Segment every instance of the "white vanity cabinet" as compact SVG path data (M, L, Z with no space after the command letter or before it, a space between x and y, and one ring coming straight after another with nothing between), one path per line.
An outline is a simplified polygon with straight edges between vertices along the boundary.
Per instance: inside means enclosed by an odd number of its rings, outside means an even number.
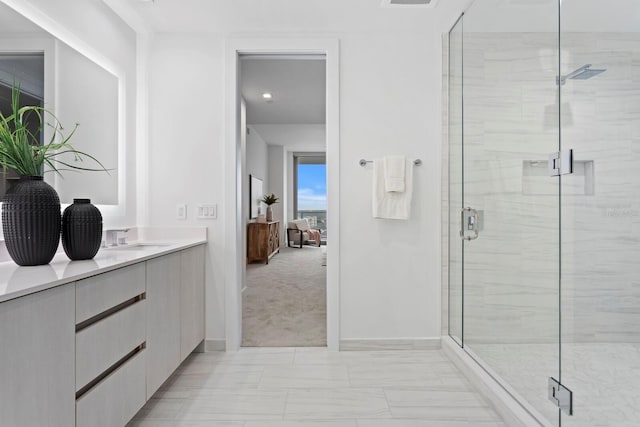
M138 262L134 259L103 273L76 277L75 281L0 302L0 426L104 427L125 426L187 356L204 340L204 244L155 256L147 256Z
M147 312L145 263L140 263L84 279L76 282L76 344L75 348L76 408L76 427L106 427L125 425L146 402L145 357Z
M146 262L147 274L147 398L151 397L187 356L204 340L205 332L204 301L204 246L201 245L157 258Z
M147 261L146 266L147 300L148 304L147 317L147 365L146 372L147 398L151 397L180 364L180 335L181 331L180 312L181 253L174 253Z
M204 276L205 272L205 247L201 245L181 251L181 276L180 299L180 319L181 333L180 337L181 357L181 362L205 339L205 306L204 302L205 296Z
M116 427L125 426L146 402L145 395L145 363L146 349L139 352L129 359L115 371L106 377L94 388L90 392L83 395L76 401L76 427Z
M76 427L125 425L169 377L186 357L204 340L204 246L200 245L165 255L77 282L76 315L79 330L76 335L76 376L78 399L76 405Z
M75 285L71 283L22 297L0 303L0 426L75 426L75 377L74 354L75 330Z

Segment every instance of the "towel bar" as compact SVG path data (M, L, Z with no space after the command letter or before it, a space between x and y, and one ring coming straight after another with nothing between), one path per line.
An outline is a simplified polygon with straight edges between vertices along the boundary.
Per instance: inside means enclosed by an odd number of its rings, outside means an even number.
M369 160L361 159L359 161L359 165L363 167L366 166L367 163L373 163L373 160ZM422 160L420 159L415 159L413 162L415 166L419 166L422 165Z

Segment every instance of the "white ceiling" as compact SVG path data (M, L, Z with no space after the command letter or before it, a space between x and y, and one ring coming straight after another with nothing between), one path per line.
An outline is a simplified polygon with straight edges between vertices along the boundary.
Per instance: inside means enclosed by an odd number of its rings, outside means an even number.
M258 34L276 31L283 34L316 32L335 33L388 32L392 31L411 32L419 36L441 27L443 19L448 21L447 8L463 8L472 1L472 6L466 11L465 28L466 32L555 32L558 27L558 0L450 0L440 2L436 8L413 7L391 8L381 6L381 0L157 0L151 1L129 0L118 0L127 2L151 28L158 32L250 33ZM571 32L640 32L640 0L562 0L563 19L563 30Z
M430 32L435 9L422 7L390 8L381 8L381 0L155 0L151 2L136 0L128 0L130 4L156 32L204 32L213 33L244 32L259 33L269 31L304 33L320 28L326 32L339 31L359 32L364 31L407 31Z
M265 56L257 58L245 58L241 60L241 91L247 106L247 124L325 124L326 96L326 61L318 56L306 57L302 56L298 59L282 58ZM262 95L265 91L271 93L273 97L271 102L266 102Z

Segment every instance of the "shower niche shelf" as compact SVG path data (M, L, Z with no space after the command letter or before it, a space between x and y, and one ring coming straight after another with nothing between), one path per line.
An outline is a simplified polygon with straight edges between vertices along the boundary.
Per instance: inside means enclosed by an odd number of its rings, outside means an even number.
M558 191L557 177L550 177L548 171L548 160L524 160L522 167L522 195L543 195L558 196ZM593 160L573 160L573 173L571 174L562 176L562 192L563 196L591 196L595 194L594 175L594 169L595 165Z

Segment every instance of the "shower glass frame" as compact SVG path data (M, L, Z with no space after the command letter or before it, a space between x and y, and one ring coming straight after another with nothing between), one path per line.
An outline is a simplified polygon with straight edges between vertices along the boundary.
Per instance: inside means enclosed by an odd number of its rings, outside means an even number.
M560 0L543 9L540 19L545 20L555 17L554 23L539 22L547 30L538 34L509 30L502 33L482 24L491 21L493 5L486 2L476 2L465 11L448 33L448 167L448 332L452 339L534 417L560 425L560 411L547 400L548 376L561 380L560 351L560 241L561 177L548 177L547 162L549 154L560 151L560 89L556 77L560 75ZM465 207L481 212L476 219L481 228L478 240L461 240L461 211ZM532 18L522 11L512 17L525 28ZM532 354L537 354L523 371L517 363ZM518 381L524 372L543 373L525 382ZM462 116L458 128L456 120L458 112ZM511 123L501 123L505 116ZM462 80L457 88L456 78Z
M464 132L463 113L463 100L464 96L462 83L463 79L463 32L464 14L462 14L454 24L448 34L448 64L447 81L448 109L447 132L449 140L448 149L448 191L447 195L448 205L448 247L448 275L448 323L448 334L459 346L463 347L464 326L463 277L464 247L457 234L458 215L462 208L463 158L463 138ZM458 65L458 73L452 71L454 62ZM459 184L460 194L454 194L457 187L452 184ZM457 103L452 102L453 99L460 99Z

